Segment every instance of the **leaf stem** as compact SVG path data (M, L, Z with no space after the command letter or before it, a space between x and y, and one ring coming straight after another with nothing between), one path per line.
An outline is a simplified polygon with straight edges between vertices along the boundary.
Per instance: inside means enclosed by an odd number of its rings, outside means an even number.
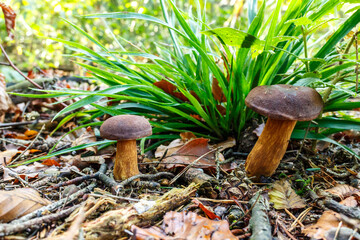
M304 26L301 26L302 33L304 45L304 54L306 59L305 64L307 73L308 72L310 72L310 68L309 63L307 59L308 59L307 41L307 34L305 33Z

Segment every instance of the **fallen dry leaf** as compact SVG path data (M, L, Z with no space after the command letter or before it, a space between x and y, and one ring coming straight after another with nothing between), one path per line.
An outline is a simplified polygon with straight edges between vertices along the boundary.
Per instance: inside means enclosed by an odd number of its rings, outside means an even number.
M340 214L330 210L323 212L322 216L318 219L317 223L312 225L308 226L302 230L302 232L313 239L326 239L325 237L329 231L333 228L338 228L340 221L342 221ZM355 198L356 197L351 196L340 202L342 204L349 207L355 207L357 206L357 202ZM345 227L352 228L350 225L343 221L342 223L342 227Z
M43 161L42 164L48 166L57 166L57 167L61 166L56 160L52 159L47 159Z
M8 36L12 39L14 39L14 36L13 31L15 27L15 22L16 14L13 9L9 6L2 2L0 2L0 6L2 9L5 19L6 29L8 33Z
M154 85L161 89L165 92L185 102L190 100L183 94L181 92L177 91L177 87L171 83L163 79L164 80L159 81L154 83Z
M40 172L44 173L49 167L42 164L38 162L34 162L33 164L27 165L22 165L15 168L8 169L10 168L3 167L4 170L3 179L5 181L13 180L14 178L8 174L10 173L14 173L18 174L21 178L29 180L37 177L39 173Z
M198 138L190 141L174 152L170 155L168 155L163 159L162 163L169 163L165 166L168 168L171 168L183 166L187 164L190 164L201 156L204 156L193 166L200 168L214 168L216 159L216 152L211 150L208 143L209 139L202 138ZM229 170L230 166L225 164L221 166L225 170ZM219 153L219 162L224 161L224 157Z
M51 202L41 197L39 193L35 190L30 188L21 188L10 191L6 191L0 190L0 221L4 222L8 222L25 215L51 203Z
M191 132L183 132L181 133L180 134L181 140L184 142L186 142L190 140L194 139L197 137Z
M192 202L194 203L203 210L203 211L211 220L218 219L220 220L221 218L215 214L212 210L210 210L206 207L197 199L193 199Z
M180 133L180 139L176 139L170 142L169 146L161 145L157 148L155 152L155 157L157 158L163 158L166 151L166 156L168 156L172 154L182 147L185 143L191 140L196 138L196 136L191 132L184 132Z
M59 235L55 236L51 236L45 239L52 240L72 240L79 239L79 233L81 230L81 226L85 219L84 207L81 207L79 210L78 214L74 220L72 222L68 230Z
M305 203L303 199L295 193L295 192L291 187L290 183L288 181L284 180L279 180L274 183L272 189L269 193L270 201L274 204L274 208L277 209L292 209L303 208L305 207Z
M340 184L330 189L325 190L325 191L330 193L334 195L336 195L342 200L348 197L353 195L354 193L358 193L359 191L359 190L355 188L345 184Z
M228 139L224 141L217 144L211 146L211 148L220 148L219 151L223 151L224 150L232 147L236 145L236 141L235 138L229 137Z
M13 106L13 104L11 100L6 91L6 86L5 79L4 75L0 73L0 115L4 114L5 113L10 110ZM0 2L0 8L1 6L2 2L1 4Z
M229 138L224 141L214 145L209 145L208 142L210 140L203 138L197 138L193 133L189 132L180 133L181 139L175 139L167 146L162 145L158 147L155 153L155 158L164 158L163 163L175 163L173 164L168 164L167 167L170 168L176 167L183 166L182 164L188 164L192 162L204 154L214 149L218 149L218 151L222 151L228 148L230 148L236 145L236 142L234 138ZM201 159L196 166L204 168L214 167L216 156L215 151L210 153ZM219 160L220 162L224 160L223 154L219 153ZM230 169L230 165L223 165L222 168L227 170Z
M264 129L265 125L265 123L262 123L252 132L258 136L256 137L260 137L260 136Z
M27 129L24 133L24 134L27 138L27 140L35 138L38 134L38 132L34 130Z
M191 212L176 212L172 211L165 214L163 223L161 228L154 227L143 229L133 225L131 229L134 233L136 230L136 239L140 240L151 239L161 239L165 240L186 239L190 239L194 240L201 239L206 239L237 240L237 237L234 236L229 229L229 225L226 220L216 221L210 220L206 218L199 216L195 213Z
M0 153L0 165L6 166L8 164L12 161L13 157L17 155L19 152L20 151L13 149L15 150L8 150L1 152Z
M212 93L214 97L214 99L220 102L225 102L227 101L226 97L223 92L220 86L219 85L218 80L214 77L213 76L212 87Z
M38 133L38 132L34 130L28 130L30 129L26 130L22 135L22 133L12 132L8 132L5 136L5 137L10 138L25 140L30 140L36 137Z
M84 144L93 143L91 142L96 142L96 137L94 131L91 127L88 127L84 133L79 136L81 137L76 138L72 143L72 147L77 146ZM96 145L91 147L84 148L88 151L90 151L96 153L97 151Z

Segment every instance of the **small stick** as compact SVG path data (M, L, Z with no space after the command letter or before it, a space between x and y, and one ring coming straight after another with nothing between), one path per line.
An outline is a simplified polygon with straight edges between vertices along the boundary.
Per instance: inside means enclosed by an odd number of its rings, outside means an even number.
M127 197L123 197L110 194L96 194L92 193L88 195L91 195L89 196L100 197L104 197L104 196L113 198L121 200L130 201L138 202L141 200Z
M125 186L129 184L138 178L143 179L151 180L163 177L173 177L174 175L174 174L167 172L159 172L155 174L139 174L131 177L121 182L119 185Z
M25 122L21 122L5 123L0 123L0 128L3 127L9 127L16 126L27 125L36 123L36 121L23 121Z
M336 240L341 228L343 222L341 220L338 225L337 229L335 233L334 240Z
M258 201L261 196L261 194L259 193L256 199L255 200L255 201L250 208L250 209L247 210L247 212L245 212L245 214L230 225L230 227L234 226L237 223L246 217L253 209L258 202ZM250 199L250 202L254 200L252 199ZM237 204L235 200L234 202ZM241 209L243 210L242 206ZM252 215L251 219L253 217ZM239 204L239 201L238 202Z
M190 168L194 165L205 156L212 152L216 151L220 148L216 148L216 149L211 150L207 152L199 157L186 167L178 174L169 182L169 185L171 185L179 178Z
M349 207L341 204L331 199L332 200L326 200L324 204L326 207L336 212L344 215L350 218L359 219L360 219L360 209L357 207Z
M22 76L28 81L33 84L33 85L39 89L43 89L42 87L26 76L16 67L10 59L6 52L1 43L0 44L0 48L2 51L5 57L9 63L10 66Z
M102 173L96 173L94 177L95 177L101 181L106 185L111 188L112 188L113 192L118 193L119 190L123 189L126 185L131 184L134 180L139 179L146 179L150 180L155 179L162 177L171 177L175 176L171 173L167 172L158 172L160 173L152 174L139 174L131 177L119 183L117 182L113 179L106 175Z
M104 172L106 172L107 167L106 163L102 163L100 166L99 170L95 174L89 175L85 175L78 177L72 179L64 182L61 182L55 185L48 187L50 188L48 189L55 190L61 187L66 186L73 184L77 184L77 183L86 181L87 180L95 178L99 178L99 176L100 174L105 175Z
M305 142L305 140L307 136L310 129L310 128L312 121L309 121L309 123L307 127L305 132L304 137L300 146L300 147L297 152L295 159L295 161L297 160L301 152Z
M313 207L310 207L306 209L302 212L300 214L291 225L289 229L289 232L291 232L296 226L298 223L301 227L305 227L304 226L302 223L303 218L307 215L312 208Z
M55 190L60 188L61 187L70 185L75 184L91 179L96 178L95 174L91 175L88 175L77 177L67 181L58 183L59 184L54 185L49 187L49 190Z
M288 236L290 238L293 240L297 240L286 228L281 221L277 219L276 221L278 224L284 231Z
M30 184L30 186L34 188L38 188L43 186L46 185L52 181L51 179L53 178L50 177L45 177L42 179L37 181Z
M101 181L107 186L111 188L113 188L119 184L116 181L105 174L104 173L100 173L97 175L97 179L99 179Z
M297 219L289 210L285 208L285 212L292 218L296 221ZM300 221L299 224L301 227L305 227L304 226Z
M202 198L194 198L196 197L190 199L198 199L200 201L205 201L219 203L230 204L235 203L236 205L236 201L243 204L247 204L250 202L246 201L236 200L237 201L233 200L219 199Z
M255 240L272 239L271 228L270 221L269 220L268 213L269 205L266 199L258 192L250 201L252 205L250 209L249 209L247 213L251 211L251 216L249 224L252 234L251 239Z
M155 162L137 163L140 165L146 165L157 164L161 165L159 164L168 165L179 164L187 166L187 165L191 165L192 163L175 162L171 162L167 163L158 161L153 161ZM199 166L205 166L212 167L216 167L216 165L214 164L196 164ZM228 162L223 161L221 162L220 163L220 164L224 164ZM233 160L232 158L231 160Z
M215 156L216 154L216 161L215 159L216 167L216 179L219 180L220 176L220 166L219 155L219 151L216 151Z
M49 200L50 200L47 195L46 195L40 191L36 188L34 187L26 181L20 177L17 173L10 170L9 172L9 176L16 178L24 187L32 188L33 189L40 193L43 197Z
M152 189L156 189L160 187L160 184L156 182L152 181L134 181L130 183L131 187L138 188Z
M41 217L30 220L28 220L24 222L20 222L16 224L11 223L7 224L0 224L0 237L2 237L19 232L23 232L27 229L38 229L42 227L44 223L49 224L53 222L68 216L69 215L76 209L80 206L80 204L71 207L67 209L61 211L57 213L51 214Z
M20 152L22 153L18 155L14 160L10 162L10 166L12 164L22 157L26 152L27 151L31 148L35 141L38 139L42 132L45 128L45 123L41 128L37 135L31 142L24 151Z
M18 224L26 222L40 215L44 212L52 212L61 206L63 206L66 202L67 204L75 200L86 193L91 191L95 188L96 184L97 183L93 183L83 189L80 190L71 195L67 198L66 199L62 199L49 205L45 206L30 213L18 219L11 222L11 224Z

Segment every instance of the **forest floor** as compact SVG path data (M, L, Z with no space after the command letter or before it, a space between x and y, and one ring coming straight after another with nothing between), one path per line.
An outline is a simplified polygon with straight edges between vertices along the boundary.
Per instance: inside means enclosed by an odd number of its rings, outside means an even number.
M73 130L81 124L76 118L66 119L66 123L53 132L61 118L53 121L53 117L63 106L49 99L29 99L10 96L11 107L2 112L0 158L2 165L0 172L0 237L9 236L5 239L218 239L270 239L274 237L281 239L360 239L359 226L360 222L360 160L338 146L324 142L314 143L310 140L290 142L286 153L273 176L254 181L246 176L244 165L247 156L259 136L259 121L255 120L245 128L240 142L231 139L215 144L204 138L197 138L190 132L180 134L180 138L160 146L155 150L142 154L138 150L138 164L141 174L123 181L114 181L113 176L113 160L116 150L114 144L100 149L95 143L101 139L98 126ZM353 131L346 131L330 136L335 140L360 153L360 133ZM91 84L80 79L68 79L45 84L82 89L92 89ZM61 153L55 156L46 157L50 151ZM70 147L77 146L79 150L67 151ZM84 149L80 147L85 144L90 145ZM40 157L44 159L31 161Z

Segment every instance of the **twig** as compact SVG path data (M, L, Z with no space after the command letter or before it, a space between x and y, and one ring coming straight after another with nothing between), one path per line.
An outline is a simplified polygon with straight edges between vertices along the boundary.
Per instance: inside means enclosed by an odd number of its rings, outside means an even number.
M20 141L17 139L12 139L0 138L0 141L6 142L16 145L21 146L25 148L26 148L26 145L24 145L29 143L25 140L20 140Z
M9 176L16 178L23 186L24 187L30 187L29 183L21 178L19 175L14 172L9 172Z
M10 64L5 62L0 62L0 65L10 66Z
M131 177L121 182L119 185L125 186L129 184L135 180L139 178L140 179L144 179L151 180L163 177L172 177L175 175L169 172L159 172L155 174L139 174Z
M309 213L312 208L313 207L310 207L306 209L302 212L300 214L291 225L289 229L289 233L290 232L295 228L298 223L299 223L300 226L303 227L305 226L302 224L302 221L307 214Z
M190 164L187 166L178 174L169 182L169 185L171 185L179 178L190 168L194 165L205 156L212 152L216 151L220 148L216 148L216 149L211 150L202 155L195 160Z
M23 222L19 222L16 224L11 223L7 224L0 224L0 237L2 237L19 232L22 232L27 229L38 229L42 227L44 223L48 224L63 218L69 215L76 209L80 206L80 204L71 207L67 209L60 211L60 212L48 215Z
M101 181L107 186L111 188L113 188L119 184L116 181L105 174L104 173L100 173L98 174L97 175L97 179L99 179Z
M156 189L160 187L160 184L156 182L152 181L133 181L130 183L131 187L138 188L152 189Z
M101 181L106 185L111 188L112 188L113 193L116 194L121 190L127 185L131 184L134 182L137 188L139 185L137 184L142 184L139 186L144 187L147 183L139 181L141 183L137 183L133 180L140 179L146 179L151 180L163 177L171 177L175 176L171 173L167 172L158 172L160 173L152 174L139 174L131 177L119 183L117 182L113 179L106 175L102 173L98 173L94 174L95 177ZM152 181L149 186L155 188L159 186L157 183L155 185Z
M346 178L350 176L352 174L348 171L342 173L339 173L335 172L330 169L326 168L323 168L323 169L325 172L334 176L337 178Z
M5 123L0 123L0 128L3 127L9 127L16 126L27 125L36 123L36 121L23 121L25 122L21 122Z
M336 240L338 236L343 222L341 220L338 224L338 226L336 230L335 235L333 239Z
M91 179L96 178L96 174L91 174L93 175L88 175L77 177L67 181L58 183L58 184L50 186L49 189L51 190L55 190L60 188L61 187L70 185L75 184Z
M258 192L250 201L250 203L253 203L252 206L251 216L250 223L249 223L252 234L251 239L256 240L272 239L271 228L271 227L270 223L267 211L268 213L269 206L267 200Z
M187 166L187 165L191 165L192 163L175 162L167 162L153 161L155 162L151 162L137 163L140 165L149 165L154 164L154 165L156 164L161 165L159 164L166 165L170 165L179 164ZM212 167L216 167L216 165L214 164L207 164L201 163L203 164L197 164L197 166ZM228 163L228 158L227 160L220 162L220 165ZM231 159L232 162L235 159Z
M12 68L16 71L28 81L34 85L36 87L40 89L44 89L42 87L29 78L20 71L13 63L10 59L6 52L1 43L0 42L0 47L5 57L9 63Z
M295 158L295 162L297 160L300 154L305 142L305 140L308 134L312 121L309 121L309 123L306 129L306 131L304 135L304 137L300 146L299 151L298 149L297 154Z
M216 154L216 161L215 159L216 167L216 179L219 180L220 176L220 166L219 155L219 151L216 151L215 156Z
M235 152L233 152L232 155L237 156L244 156L245 157L249 155L249 153Z
M18 155L14 160L10 162L10 166L12 164L22 157L26 152L27 151L31 148L35 141L38 139L42 132L45 128L45 123L41 128L37 135L31 142L24 151L20 152L22 153Z
M83 182L90 179L96 178L98 179L100 174L105 175L104 173L106 172L107 167L106 163L102 163L100 166L99 170L95 174L89 175L85 175L71 179L71 180L63 182L59 182L61 183L48 187L50 188L48 189L55 190L61 187L66 186L73 184L76 184L80 182Z
M229 226L231 227L235 225L237 223L243 219L251 212L258 202L260 197L261 197L261 194L259 193L254 202L254 199L250 199L249 203L252 204L250 208L245 212L245 214L238 219L236 220L237 221L233 223ZM234 201L238 206L239 201ZM239 208L240 206L243 211L243 209L240 205Z
M32 85L32 84L26 81L22 81L22 82L17 83L6 88L6 91L9 92L17 91L18 92L22 92L31 87ZM56 80L56 78L36 78L38 79L33 79L34 82L39 85L43 85L47 84L51 85L55 84Z
M11 224L15 224L22 223L26 222L40 215L44 212L52 212L62 206L66 203L68 204L69 203L75 200L86 193L91 191L95 188L96 184L97 183L93 183L88 186L84 188L69 196L68 199L62 199L56 202L49 205L43 207L24 216L18 219L11 222Z
M325 201L324 204L326 207L336 212L344 215L350 218L358 219L359 221L360 217L360 209L356 207L349 207L341 204L331 199Z
M286 228L282 222L278 219L276 221L278 224L284 231L288 236L290 239L295 240L297 239L286 229Z
M203 198L196 198L197 199L201 201L205 201L219 203L230 204L235 203L236 205L236 201L240 203L246 204L250 203L248 201L234 200L219 199ZM192 198L192 199L196 199L194 198Z
M34 188L38 188L48 184L51 182L52 182L52 177L45 177L42 179L37 181L30 184L30 186Z
M295 220L296 223L298 221L298 218L295 217L289 210L285 208L286 209L284 209L287 214L292 218ZM299 224L301 227L305 227L304 226L300 221ZM290 228L289 231L290 233Z
M123 197L110 194L97 194L91 193L93 194L89 194L90 196L99 197L104 197L104 196L113 198L121 200L130 201L138 202L141 200L127 197Z

